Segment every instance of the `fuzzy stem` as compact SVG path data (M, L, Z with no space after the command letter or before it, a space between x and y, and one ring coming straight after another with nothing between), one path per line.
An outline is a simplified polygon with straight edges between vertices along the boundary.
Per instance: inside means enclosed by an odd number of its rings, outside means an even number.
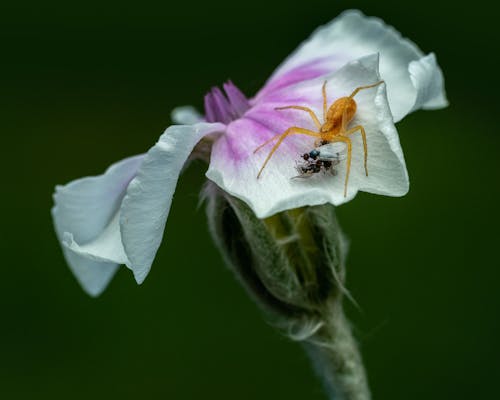
M304 342L304 346L312 361L317 374L322 380L330 400L367 400L371 398L365 371L356 341L352 334L350 326L339 303L333 303L330 318L324 321L324 325L310 338Z

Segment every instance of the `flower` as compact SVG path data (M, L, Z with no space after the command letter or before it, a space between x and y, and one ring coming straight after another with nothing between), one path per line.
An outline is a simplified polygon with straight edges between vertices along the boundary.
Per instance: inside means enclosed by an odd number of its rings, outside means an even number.
M123 160L113 165L101 176L83 178L56 188L52 213L56 231L68 264L83 287L89 294L95 296L101 294L121 263L131 269L138 283L142 283L149 271L162 238L179 174L189 157L210 155L210 163L206 176L226 192L244 201L260 219L284 210L327 203L338 205L352 199L359 190L392 196L402 196L408 191L409 183L403 154L394 124L409 113L418 109L435 109L447 106L442 75L433 53L426 56L411 42L376 18L367 18L357 11L347 11L328 24L320 28L280 65L256 96L249 100L231 81L224 85L224 92L214 87L205 98L205 117L201 116L190 106L174 110L173 119L182 125L170 126L148 153ZM360 133L352 134L352 163L347 191L344 196L345 161L335 166L336 174L320 174L309 179L292 179L297 173L295 166L301 155L315 148L315 139L302 135L291 135L284 140L267 165L259 180L257 175L272 146L268 145L254 155L254 150L265 141L293 126L318 131L308 113L293 109L276 110L293 105L310 108L318 116L322 116L322 86L326 82L328 104L341 97L348 96L355 88L376 83L382 79L384 83L356 94L357 111L350 126L362 125L366 129L368 152L368 177L363 167L363 145Z

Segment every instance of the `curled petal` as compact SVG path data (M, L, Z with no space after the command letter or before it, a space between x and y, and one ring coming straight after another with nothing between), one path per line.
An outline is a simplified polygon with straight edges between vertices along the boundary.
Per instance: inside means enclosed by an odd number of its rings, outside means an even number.
M121 208L120 225L124 248L137 282L142 283L149 271L154 258L162 239L165 225L180 172L194 147L205 135L225 131L225 125L218 123L199 123L194 125L176 126L169 127L147 154L136 176L129 185Z
M135 175L144 156L140 155L123 160L111 166L103 175L76 180L64 186L58 186L54 195L54 206L52 210L52 214L57 235L62 245L66 259L71 269L82 286L88 293L95 296L102 292L116 271L119 264L126 263L127 259L122 246L117 218L122 200L128 185Z
M437 63L435 55L432 53L428 55L410 63L409 70L411 80L415 88L417 89L416 98L412 111L416 110L420 108L427 109L438 109L447 106L448 104L443 88L444 88L444 79L440 69Z
M113 262L119 264L129 264L128 259L124 251L120 236L119 223L119 217L120 213L118 209L112 219L99 235L99 236L90 242L80 245L74 238L73 234L65 231L62 242L67 248L75 253L92 260L100 262Z
M402 37L400 33L377 18L365 17L361 12L352 10L345 12L328 24L318 29L278 68L254 100L255 104L266 100L266 96L274 91L299 82L305 79L311 79L334 71L348 62L373 53L380 53L380 76L386 81L388 101L395 121L399 121L410 112L420 108L442 108L448 104L445 97L443 76L433 54L425 57L423 53L412 41Z
M247 113L245 117L229 125L226 134L220 137L214 145L207 177L229 193L245 201L261 219L284 210L327 203L338 205L351 200L359 190L392 196L401 196L407 192L409 184L404 158L388 104L384 84L358 93L355 98L359 109L349 127L361 125L366 129L368 148L368 165L369 177L365 176L363 146L360 133L349 135L352 141L352 162L347 194L344 198L344 185L346 173L346 160L342 161L336 168L337 175L320 173L306 179L292 179L297 173L295 165L300 159L300 155L313 149L316 138L304 135L295 135L287 137L268 163L259 180L257 174L273 144L268 145L254 155L254 150L263 142L292 126L298 126L317 132L312 119L307 113L297 110L274 110L276 106L298 105L311 108L322 121L322 102L321 87L327 78L328 105L340 97L350 95L355 88L379 81L377 54L347 64L332 75L308 81L277 91L273 97L273 103L260 104ZM291 99L301 99L301 103L290 103Z

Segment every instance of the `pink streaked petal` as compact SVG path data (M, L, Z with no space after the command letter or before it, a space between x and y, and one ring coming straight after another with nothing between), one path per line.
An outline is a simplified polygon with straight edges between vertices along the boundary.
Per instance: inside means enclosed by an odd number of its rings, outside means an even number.
M256 121L264 125L275 134L282 133L291 126L297 126L313 130L317 130L312 118L308 113L300 110L289 109L285 110L278 110L277 108L289 106L299 106L306 107L312 110L321 122L323 121L322 100L321 87L327 76L323 75L322 79L306 81L274 92L268 96L265 102L261 102L257 104L245 114L246 118ZM338 94L335 98L339 97Z
M207 177L229 193L245 201L261 219L284 210L303 206L330 203L337 205L347 202L354 197L359 190L393 196L404 195L408 189L408 179L403 155L389 109L384 84L372 89L361 91L356 97L358 112L350 126L361 124L366 128L369 152L368 165L370 176L365 176L363 164L363 149L360 134L352 134L353 148L353 157L347 195L343 195L346 169L345 162L337 165L337 176L319 174L307 179L292 179L297 173L295 166L301 154L312 149L314 145L314 137L294 135L287 138L273 156L263 172L261 178L257 180L257 174L271 148L270 144L254 155L253 150L265 140L293 125L312 128L313 124L307 114L296 110L276 111L273 106L259 105L259 109L247 113L243 122L230 124L227 134L220 137L214 145ZM334 74L326 77L328 81L329 104L339 97L349 95L356 87L376 82L380 79L378 73L378 57L374 55L350 63ZM325 78L314 79L288 88L290 98L312 99L310 103L299 104L320 112L322 103L321 87Z
M321 120L322 116L319 112L322 106L321 87L323 80L317 81L310 80L270 93L265 102L260 102L246 112L243 117L232 122L228 125L225 135L220 138L213 151L217 152L223 145L229 161L234 160L241 160L253 156L253 150L267 140L283 132L291 126L297 126L313 130L317 129L309 115L305 112L294 110L276 110L276 108L291 105L297 105L311 107ZM294 157L302 151L304 139L292 136L281 146L280 151L288 152Z
M269 100L273 93L287 87L303 81L313 79L323 75L331 73L337 70L348 61L345 57L333 56L328 56L314 59L278 74L273 75L263 88L259 92L252 101L253 104L258 104Z
M399 121L410 112L422 108L441 108L447 106L442 73L434 58L424 57L423 53L416 45L379 19L365 16L359 11L351 10L343 13L331 22L319 28L293 53L278 67L264 87L253 100L253 104L266 100L268 95L274 91L295 83L301 79L314 78L322 74L335 72L341 66L360 57L375 53L380 53L380 76L386 81L389 104L395 121Z
M289 119L282 118L271 121L260 120L244 117L235 121L228 126L225 134L218 139L213 146L211 159L220 164L221 169L225 165L227 170L237 167L248 160L255 158L253 151L265 141L282 132L284 130L273 130L268 124L275 126L279 120L283 126L289 126ZM303 138L290 137L280 148L280 153L286 153L286 157L294 157L301 153L299 149L304 147Z

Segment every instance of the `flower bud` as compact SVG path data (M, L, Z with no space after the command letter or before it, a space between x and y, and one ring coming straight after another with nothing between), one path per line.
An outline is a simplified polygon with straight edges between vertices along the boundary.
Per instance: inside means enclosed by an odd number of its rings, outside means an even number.
M342 309L342 298L347 292L344 286L345 274L344 262L348 246L336 218L334 206L328 204L285 211L265 219L259 219L244 202L231 196L212 183L207 183L204 193L207 204L206 210L211 234L225 261L249 293L275 325L282 329L290 338L303 342L332 399L369 399L369 392L361 359Z

